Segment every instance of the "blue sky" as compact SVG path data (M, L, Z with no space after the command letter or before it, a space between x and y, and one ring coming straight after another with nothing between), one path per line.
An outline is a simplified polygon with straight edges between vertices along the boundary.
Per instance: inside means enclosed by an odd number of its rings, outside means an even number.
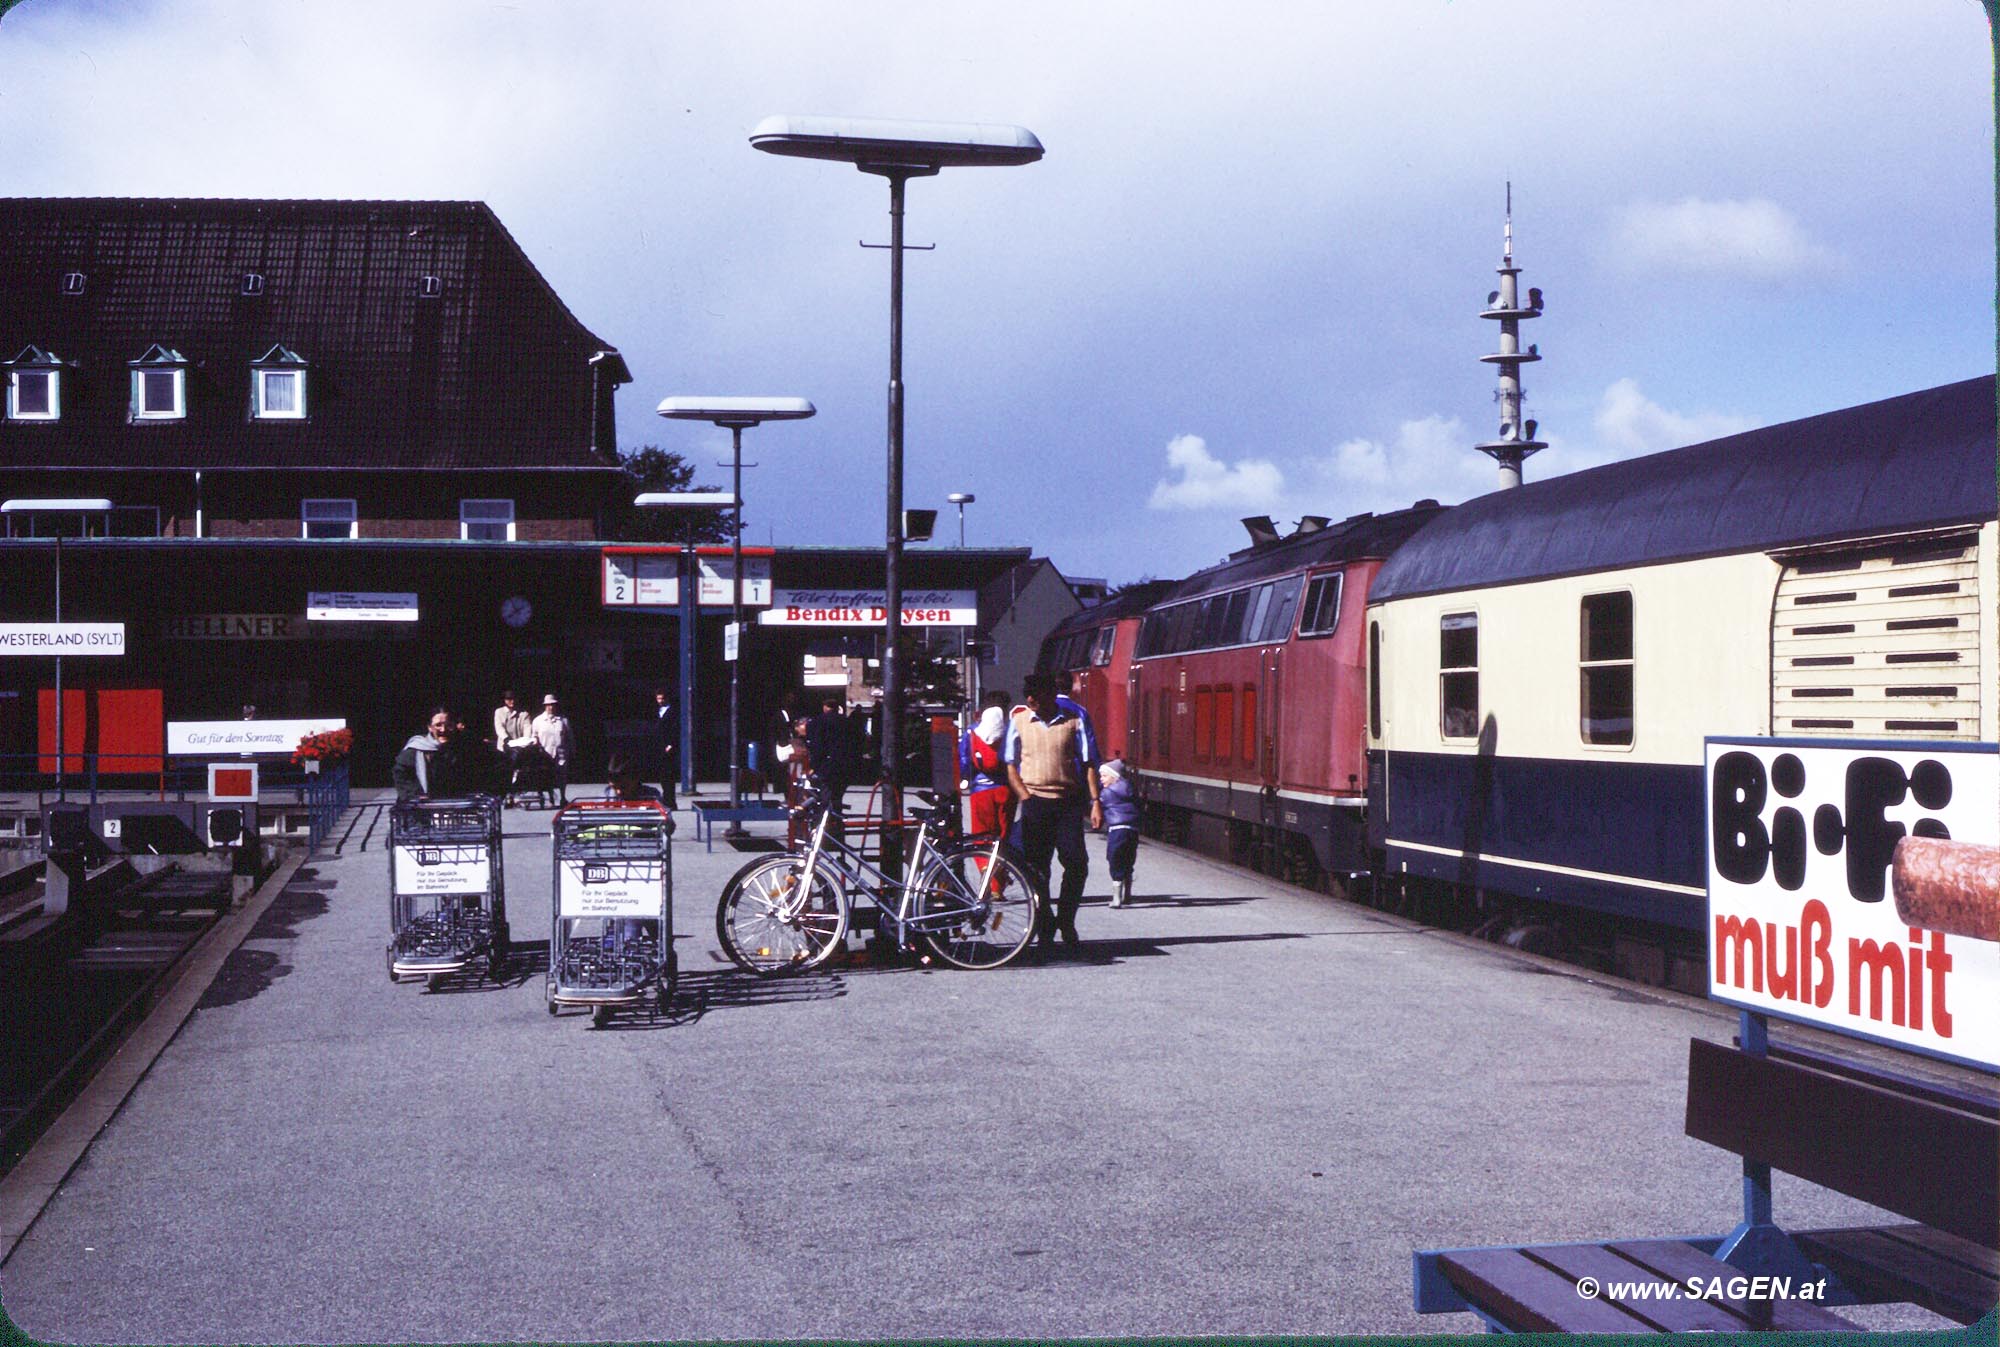
M1527 463L1530 479L1993 371L1995 242L1991 51L1985 12L1972 0L1657 3L1014 4L997 6L545 2L83 4L30 0L0 19L0 106L14 131L0 176L4 194L486 199L584 322L624 351L638 381L620 394L621 441L682 450L719 483L727 436L652 416L668 394L783 394L813 398L820 417L749 436L749 538L818 545L881 540L887 263L886 189L848 168L759 155L746 135L771 112L1005 122L1035 130L1048 156L1028 168L951 171L910 187L909 259L907 505L971 490L970 541L1032 545L1075 575L1180 576L1242 544L1242 514L1342 515L1491 490L1493 465L1469 446L1493 433L1495 325L1476 318L1499 259L1504 183L1514 182L1516 258L1548 307L1523 333L1546 357L1527 371L1527 409L1553 447Z

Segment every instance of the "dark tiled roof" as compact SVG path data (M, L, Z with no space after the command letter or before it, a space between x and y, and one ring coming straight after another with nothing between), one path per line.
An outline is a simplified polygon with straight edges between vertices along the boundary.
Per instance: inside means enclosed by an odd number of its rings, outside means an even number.
M1406 509L1380 514L1361 514L1306 534L1296 534L1281 541L1239 552L1223 563L1188 577L1172 590L1167 599L1177 601L1232 588L1317 565L1389 556L1407 538L1441 513L1441 507L1429 502Z
M1371 601L1747 551L1765 550L1970 523L1993 518L1996 510L1996 379L1988 376L1553 478L1480 497L1455 508L1413 537L1386 564L1371 589Z
M607 463L593 451L592 356L609 349L570 313L488 207L478 202L0 199L0 361L33 344L66 361L59 423L0 422L0 466L362 466L418 468L580 466ZM128 423L129 364L158 343L189 360L187 418L176 422ZM291 422L250 420L250 363L279 343L308 361L307 420ZM84 276L81 295L64 294L64 274ZM261 294L244 294L250 273L263 277ZM437 298L421 297L425 277L436 277ZM607 363L628 379L615 353Z

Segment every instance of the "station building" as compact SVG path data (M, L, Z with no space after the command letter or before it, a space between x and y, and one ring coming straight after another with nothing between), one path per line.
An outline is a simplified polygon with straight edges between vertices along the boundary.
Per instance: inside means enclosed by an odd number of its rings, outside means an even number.
M504 687L532 709L554 691L579 733L583 777L651 711L653 687L678 681L681 610L672 603L613 601L619 558L648 553L671 570L697 562L608 537L633 487L618 458L615 391L633 378L619 352L571 313L489 208L478 202L0 199L0 353L7 393L0 429L0 499L10 503L0 544L0 622L53 621L59 571L63 620L124 622L124 656L64 661L64 752L141 775L157 769L164 721L232 719L253 704L260 718L343 717L354 731L356 781L384 781L395 749L440 701L483 730ZM780 709L816 700L833 660L857 700L879 679L879 616L834 621L830 607L862 607L883 581L880 549L752 548L746 576L768 569L768 619L750 632L743 669L746 740L773 738ZM912 635L972 660L992 643L980 630L1023 615L988 604L996 583L1032 562L1027 549L915 548L905 552L906 610L916 594L934 608ZM0 659L0 775L55 765L53 660ZM695 623L697 770L720 776L726 756L725 586L705 595ZM109 508L61 512L49 501L109 501ZM727 557L699 559L710 578Z

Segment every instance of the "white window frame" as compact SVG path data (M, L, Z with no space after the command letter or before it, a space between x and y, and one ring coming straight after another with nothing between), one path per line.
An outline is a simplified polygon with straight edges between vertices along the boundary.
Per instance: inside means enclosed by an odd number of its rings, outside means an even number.
M254 403L253 416L258 419L303 419L306 415L306 394L307 388L306 371L301 365L271 366L253 368ZM292 410L274 410L268 406L266 384L273 376L295 378L296 382Z
M10 419L25 421L55 421L60 419L60 369L42 365L11 370L9 375L7 412ZM20 381L24 376L46 378L48 391L48 410L41 412L22 411L20 404Z
M1578 727L1579 743L1587 750L1619 752L1633 752L1637 737L1636 657L1637 647L1636 597L1629 588L1582 594L1578 601L1579 627L1579 704ZM1630 726L1626 740L1593 739L1588 735L1583 711L1588 702L1587 691L1589 676L1593 670L1614 670L1622 667L1628 671L1628 694L1631 705ZM1589 659L1587 645L1589 630L1587 607L1590 600L1621 596L1626 599L1630 644L1629 653L1625 657Z
M146 421L182 420L186 414L186 370L184 366L155 363L135 366L132 372L132 412L134 420ZM166 374L171 376L173 397L171 408L166 410L148 410L146 403L145 392L147 375Z
M516 540L516 518L515 503L512 498L461 498L460 505L461 540L475 540L469 530L475 524L491 525L502 522L496 518L473 519L467 517L467 506L495 506L504 504L507 508L505 541L512 542Z
M358 537L358 512L356 499L350 498L304 498L301 503L301 538L318 540L328 540L325 535L315 535L310 531L313 524L332 524L342 522L337 516L323 514L316 517L311 512L313 506L345 506L347 530L345 537L351 539Z
M1441 742L1461 744L1477 741L1483 720L1483 706L1479 681L1480 669L1479 631L1481 626L1479 609L1442 612L1439 618L1440 644L1439 670L1438 731ZM1446 689L1450 677L1470 675L1473 681L1473 727L1470 733L1453 733L1448 730L1446 717L1450 704ZM1445 665L1442 656L1442 633L1447 630L1461 630L1470 629L1474 634L1474 658L1470 665Z
M1344 571L1332 571L1313 575L1307 580L1302 598L1298 629L1298 639L1318 638L1332 635L1339 626L1344 595ZM1307 612L1304 606L1317 590L1323 595L1329 586L1332 591L1332 620L1327 625L1308 627L1306 622L1316 618L1317 614Z

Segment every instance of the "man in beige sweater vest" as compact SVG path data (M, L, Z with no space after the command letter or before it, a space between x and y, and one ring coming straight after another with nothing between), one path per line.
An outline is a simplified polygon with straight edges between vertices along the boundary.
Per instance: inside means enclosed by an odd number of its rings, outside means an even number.
M1058 694L1054 675L1030 674L1023 685L1027 705L1011 718L1003 752L1012 789L1021 802L1019 824L1023 855L1048 892L1052 857L1060 857L1064 874L1053 912L1043 911L1039 933L1043 945L1053 945L1058 933L1067 945L1080 943L1074 921L1087 875L1088 861L1084 835L1087 803L1089 828L1102 826L1097 769L1101 755L1090 719L1081 705Z

